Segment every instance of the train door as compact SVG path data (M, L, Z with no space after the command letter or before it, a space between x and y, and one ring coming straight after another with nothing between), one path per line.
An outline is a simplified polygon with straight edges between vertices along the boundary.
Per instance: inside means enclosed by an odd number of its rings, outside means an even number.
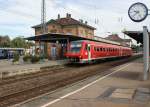
M88 54L88 61L92 60L91 59L91 45L90 44L86 45L88 46L87 50Z

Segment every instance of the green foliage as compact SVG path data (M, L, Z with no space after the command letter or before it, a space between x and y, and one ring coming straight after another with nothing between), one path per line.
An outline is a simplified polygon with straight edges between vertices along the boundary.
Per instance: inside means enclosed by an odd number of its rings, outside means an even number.
M27 55L23 57L23 61L25 62L29 62L28 61L32 63L36 63L40 61L40 57L39 56L35 56Z
M40 57L36 56L32 56L31 58L31 62L34 63L36 63L40 61Z
M23 61L26 62L30 61L31 60L31 56L30 55L26 55L23 57Z
M29 47L36 45L32 42L28 41L27 43L26 41L26 48L31 48Z
M14 48L25 48L26 47L26 43L24 39L19 37L17 37L11 41L11 46Z
M19 61L20 56L18 55L20 54L16 53L14 55L13 62L15 62Z
M10 40L9 36L0 36L0 47L4 47L17 48L30 48L30 46L34 46L34 43L33 42L29 42L25 41L26 40L20 37L22 36L18 37L17 37L12 40Z

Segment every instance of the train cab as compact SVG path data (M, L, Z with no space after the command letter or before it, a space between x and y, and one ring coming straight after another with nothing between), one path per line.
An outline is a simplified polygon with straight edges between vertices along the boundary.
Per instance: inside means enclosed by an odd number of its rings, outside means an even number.
M91 54L91 48L90 44L89 44L85 41L75 41L71 42L68 46L68 50L65 56L69 59L70 62L74 62L83 63L86 61L88 61L88 58L90 61L91 56L90 58Z

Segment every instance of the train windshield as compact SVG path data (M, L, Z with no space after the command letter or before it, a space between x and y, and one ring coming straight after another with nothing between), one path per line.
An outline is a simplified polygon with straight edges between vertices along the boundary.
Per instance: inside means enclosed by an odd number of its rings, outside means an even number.
M71 42L70 48L70 52L76 53L80 52L82 46L81 42Z

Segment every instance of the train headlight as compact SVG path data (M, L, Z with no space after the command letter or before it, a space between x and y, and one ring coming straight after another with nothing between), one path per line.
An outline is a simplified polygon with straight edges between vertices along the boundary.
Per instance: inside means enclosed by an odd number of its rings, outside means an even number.
M88 55L86 51L85 54L86 55Z

